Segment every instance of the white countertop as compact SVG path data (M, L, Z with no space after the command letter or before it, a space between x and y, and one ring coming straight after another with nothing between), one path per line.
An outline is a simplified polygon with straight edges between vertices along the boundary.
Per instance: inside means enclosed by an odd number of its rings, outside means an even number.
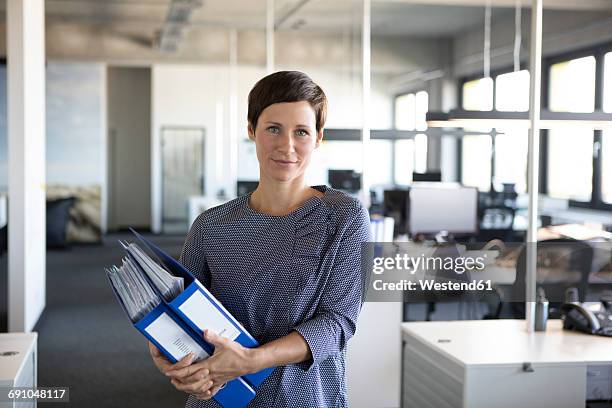
M30 333L0 333L0 384L10 382L19 376L21 369L26 358L30 353L32 349L36 344L37 338L37 332ZM15 351L19 354L3 356L2 353L11 352Z
M521 364L526 362L542 364L573 363L582 364L586 363L595 364L612 363L612 337L603 337L562 330L562 320L549 320L546 332L527 333L525 320L491 320L435 322L416 322L402 323L402 335L412 337L465 366L488 366Z

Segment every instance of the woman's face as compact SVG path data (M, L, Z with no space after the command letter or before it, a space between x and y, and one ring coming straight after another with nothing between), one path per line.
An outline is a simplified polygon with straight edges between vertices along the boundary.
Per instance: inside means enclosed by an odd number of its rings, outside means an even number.
M249 123L248 130L250 139L255 141L257 154L262 178L268 178L282 182L288 182L303 176L310 161L313 150L319 146L324 132L316 132L316 120L315 111L307 101L280 103L273 104L264 109L257 121L256 130Z

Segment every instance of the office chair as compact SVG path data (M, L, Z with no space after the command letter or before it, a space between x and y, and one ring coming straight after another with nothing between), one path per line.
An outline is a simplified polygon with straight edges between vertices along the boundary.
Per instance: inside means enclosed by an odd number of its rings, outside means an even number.
M585 301L588 289L593 257L593 248L587 242L564 238L538 241L538 278L542 277L540 272L544 266L552 271L557 272L564 271L569 273L578 272L580 277L576 280L568 280L569 276L562 277L561 281L554 282L538 279L537 285L543 288L549 301L549 318L560 318L559 306L563 303L565 289L572 287L577 287L580 301ZM516 278L511 290L512 299L524 298L526 287L526 249L524 245L517 260ZM513 318L525 319L525 302L510 302ZM501 312L501 307L497 312Z
M501 205L499 206L489 206L481 210L479 216L480 221L479 240L485 242L496 238L508 242L513 241L513 228L515 213L515 209L511 207Z

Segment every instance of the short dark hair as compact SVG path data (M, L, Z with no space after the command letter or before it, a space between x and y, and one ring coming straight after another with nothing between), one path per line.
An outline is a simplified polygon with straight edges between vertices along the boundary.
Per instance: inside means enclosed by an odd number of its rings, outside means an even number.
M259 117L265 108L276 103L308 101L315 113L316 119L316 128L317 132L321 130L325 124L327 112L327 99L325 94L321 88L307 75L298 71L280 71L269 75L259 80L251 90L248 97L248 111L247 118L254 131Z

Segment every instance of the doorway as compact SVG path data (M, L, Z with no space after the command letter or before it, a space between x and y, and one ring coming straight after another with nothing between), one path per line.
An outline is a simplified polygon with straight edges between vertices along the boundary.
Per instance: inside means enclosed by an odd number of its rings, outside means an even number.
M162 174L162 232L167 233L183 233L187 231L189 226L189 197L204 195L204 152L205 129L194 127L168 127L161 128Z

